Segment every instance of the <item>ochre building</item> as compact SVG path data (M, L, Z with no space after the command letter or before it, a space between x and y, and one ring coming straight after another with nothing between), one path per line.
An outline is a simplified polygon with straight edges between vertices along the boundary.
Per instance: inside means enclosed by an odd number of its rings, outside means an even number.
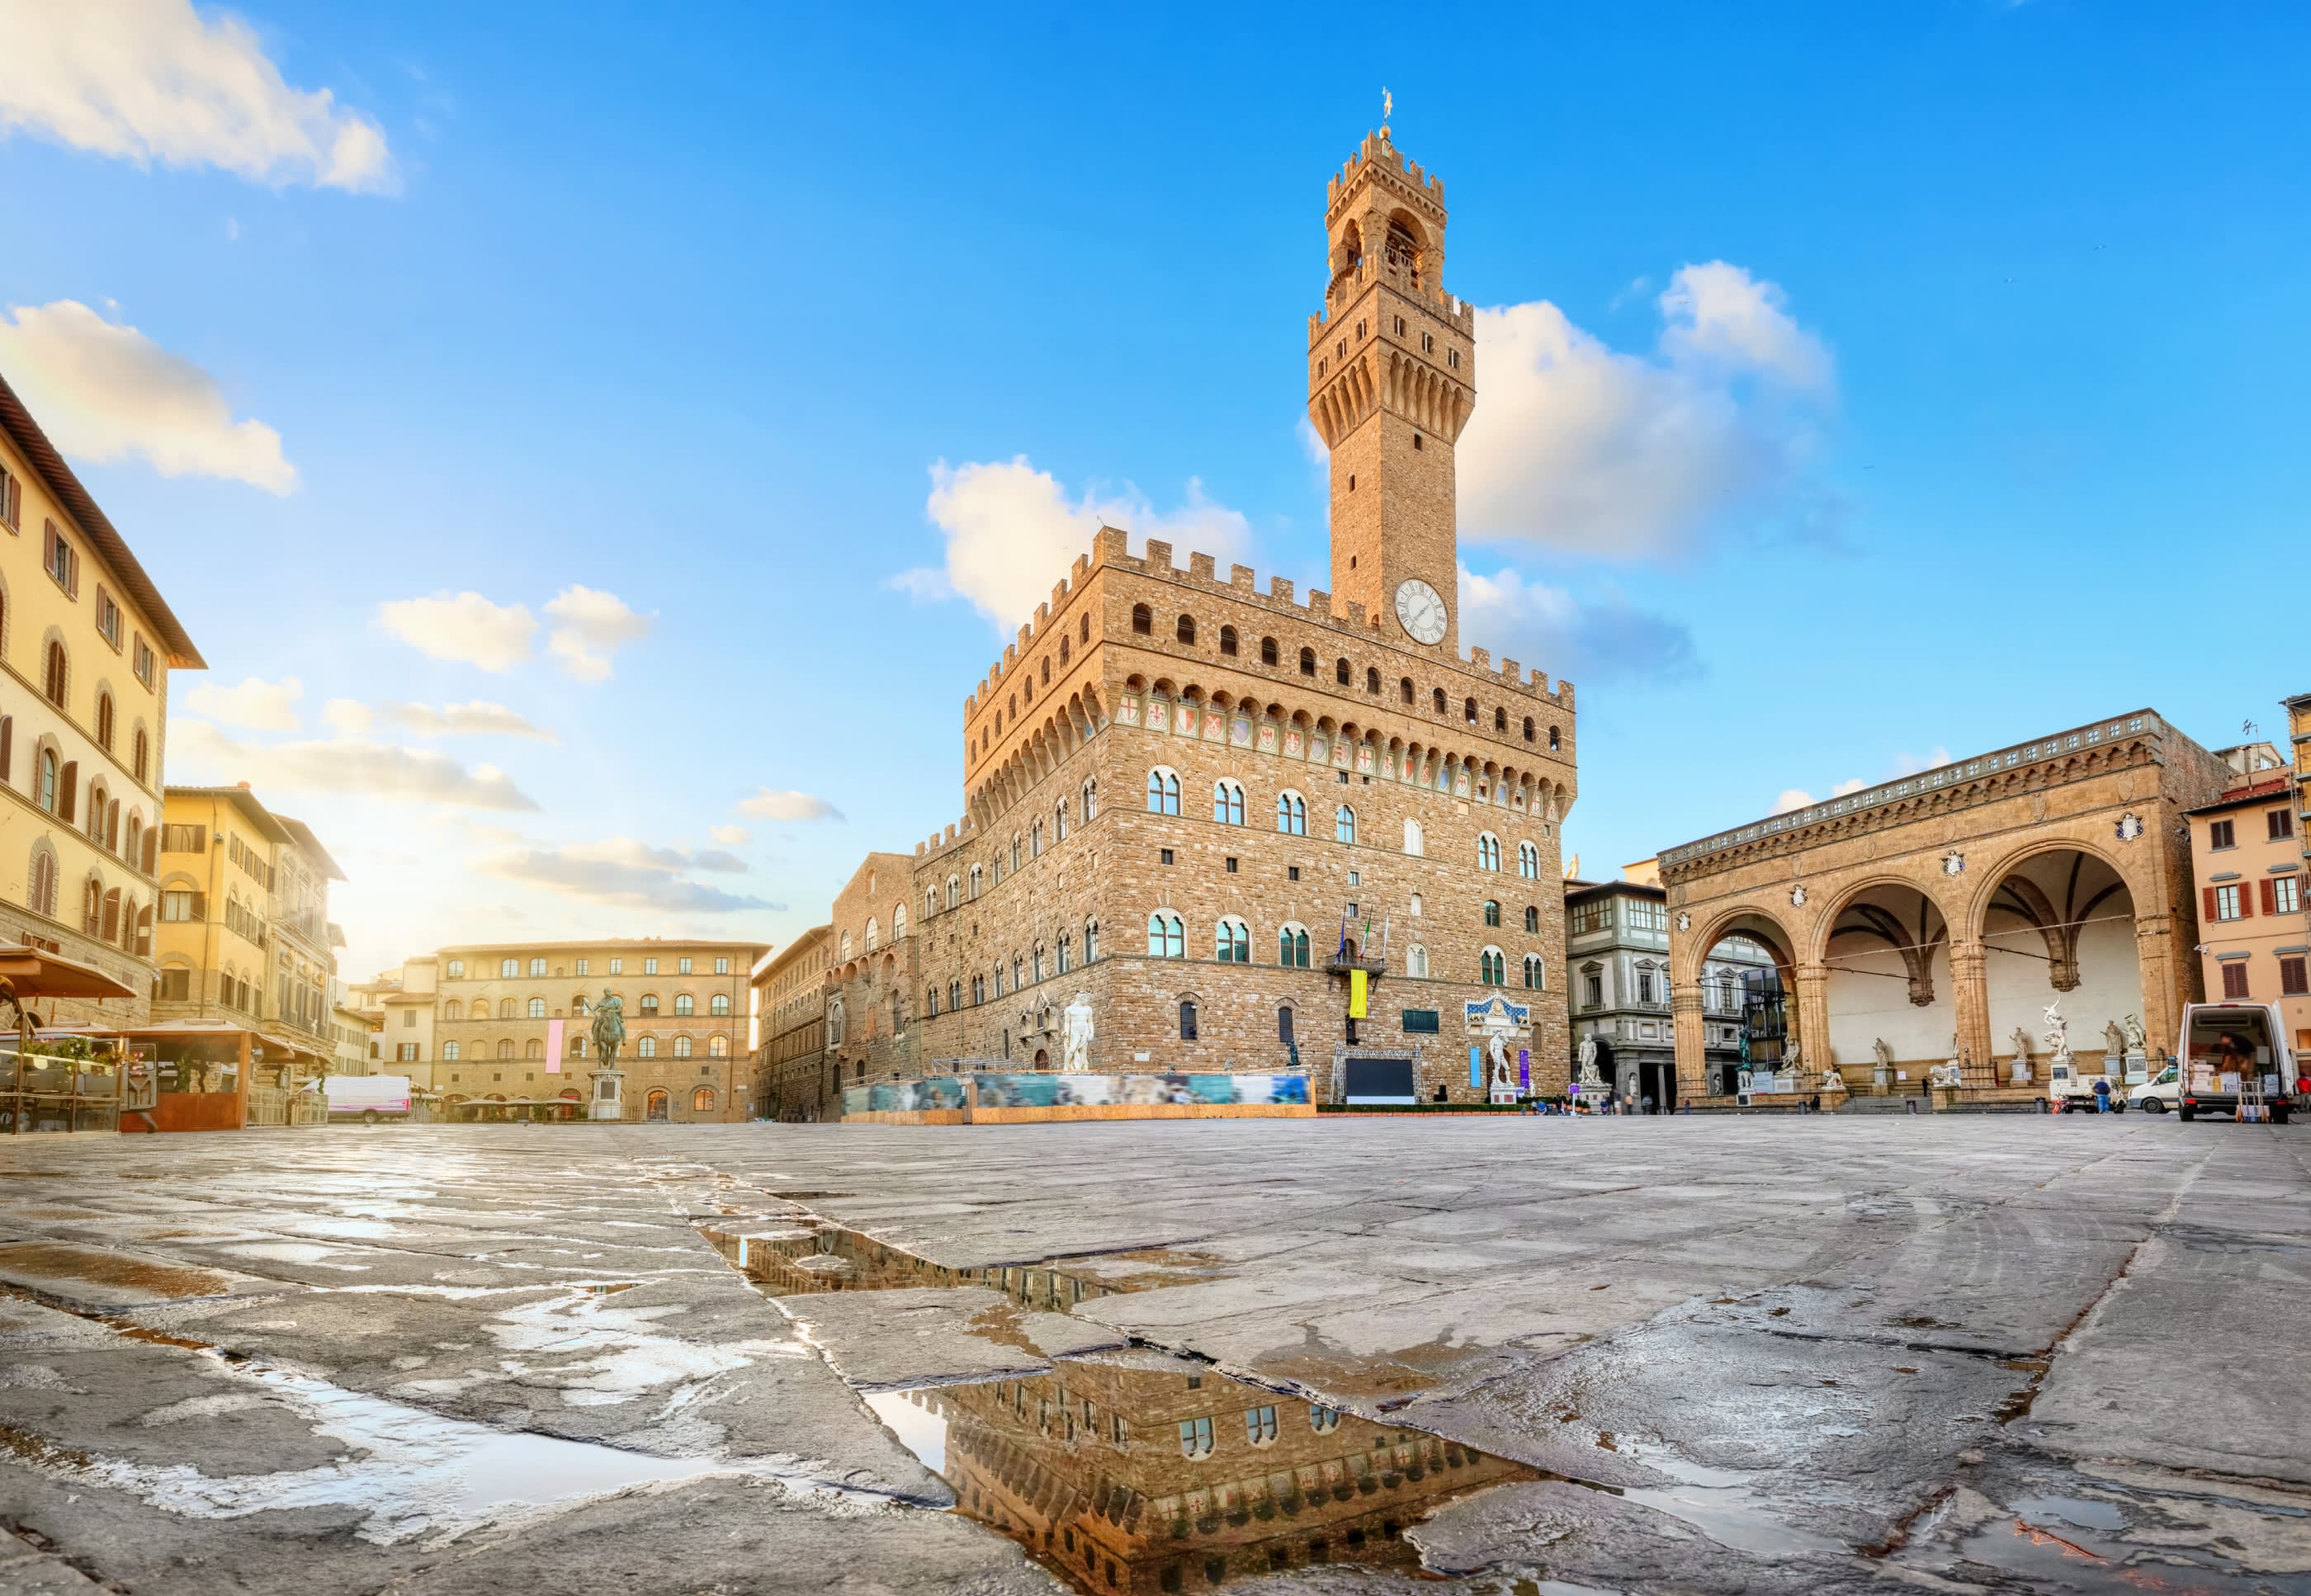
M1576 793L1574 688L1461 640L1453 450L1477 397L1471 310L1442 285L1447 220L1442 181L1406 161L1383 128L1328 184L1324 217L1326 289L1304 342L1311 419L1331 451L1331 590L1308 592L1152 539L1134 556L1121 530L1103 528L964 704L964 818L905 856L873 855L843 894L826 994L826 1060L835 1085L973 1066L1060 1063L1064 1009L1082 993L1095 1016L1089 1065L1099 1071L1308 1069L1320 1100L1378 1092L1431 1102L1478 1100L1469 1005L1487 1001L1519 1089L1562 1091L1567 1059L1560 828ZM1351 977L1368 978L1367 1014L1351 1021Z
M2263 742L2226 751L2233 773L2229 786L2213 802L2191 811L2189 820L2202 931L2199 947L2204 989L2210 999L2278 1004L2284 1033L2298 1055L2311 1055L2311 897L2307 897L2302 806L2294 772L2274 746Z
M1705 1057L1703 966L1722 940L1740 936L1768 951L1788 994L1787 1042L1808 1094L1833 1061L1851 1090L1924 1096L1933 1071L1956 1072L1958 1098L2020 1097L2045 1091L2052 1005L2082 1069L2100 1069L2112 1028L2140 1023L2152 1057L2172 1051L2182 1005L2199 995L2198 919L2185 815L2221 793L2232 777L2222 761L2146 709L1946 765L1663 851L1679 1098L1729 1103L1739 1083Z
M191 641L135 555L5 381L0 379L0 668L12 690L0 708L0 807L12 822L0 857L0 934L98 966L134 989L133 999L43 1001L44 1019L134 1025L147 1019L155 972L153 955L169 671L205 667Z

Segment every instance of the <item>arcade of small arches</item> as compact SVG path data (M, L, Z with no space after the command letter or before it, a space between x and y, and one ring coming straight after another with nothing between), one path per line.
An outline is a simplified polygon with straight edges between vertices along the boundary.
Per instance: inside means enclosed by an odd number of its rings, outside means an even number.
M2059 1004L2070 1049L2085 1069L2098 1068L2111 1037L2138 1017L2154 1055L2170 1046L2180 992L2171 915L2160 906L2149 849L2124 857L2097 845L2068 841L2031 844L1985 868L1973 868L1962 850L1949 850L1926 885L1895 870L1850 871L1836 888L1822 885L1817 899L1795 884L1679 912L1671 939L1679 1089L1690 1095L1727 1095L1738 1065L1704 1063L1704 990L1696 976L1722 945L1740 938L1763 947L1780 974L1788 1017L1785 1044L1798 1048L1803 1087L1810 1092L1833 1061L1849 1089L1868 1089L1880 1045L1914 1091L1933 1068L1956 1064L1966 1088L2045 1085L2049 1005ZM1782 1049L1769 1044L1756 1055L1762 1068ZM2013 1068L2019 1053L2030 1068L2019 1077Z

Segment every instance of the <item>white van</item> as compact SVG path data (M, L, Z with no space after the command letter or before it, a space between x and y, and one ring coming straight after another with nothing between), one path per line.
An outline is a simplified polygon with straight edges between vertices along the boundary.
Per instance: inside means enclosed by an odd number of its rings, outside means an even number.
M2128 1096L2132 1105L2151 1113L2163 1113L2175 1105L2179 1095L2179 1066L2169 1062L2158 1075L2134 1087Z
M2093 1088L2095 1081L2106 1078L2098 1074L2089 1077L2078 1069L2074 1063L2051 1065L2045 1099L2049 1112L2059 1113L2068 1112L2098 1112L2101 1105ZM2124 1112L2129 1101L2120 1089L2118 1082L2113 1082L2108 1102L2112 1112Z
M413 1086L408 1077L382 1075L359 1076L329 1076L325 1084L330 1121L335 1123L355 1118L369 1125L388 1119L406 1119L410 1112Z
M2263 1106L2272 1122L2285 1124L2290 1117L2298 1084L2297 1065L2275 1003L2212 1002L2186 1005L2182 1015L2178 1113L2185 1121L2205 1113L2239 1114L2242 1097L2259 1076Z

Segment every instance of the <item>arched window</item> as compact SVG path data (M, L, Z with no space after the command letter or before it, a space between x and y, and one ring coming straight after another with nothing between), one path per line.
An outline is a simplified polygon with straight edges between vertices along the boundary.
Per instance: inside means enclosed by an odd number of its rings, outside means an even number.
M1524 911L1524 929L1530 934L1538 934L1539 928L1539 911L1537 906L1529 905Z
M904 938L906 931L906 907L904 903L894 904L892 934L894 941Z
M1068 833L1068 807L1063 798L1055 805L1052 833L1054 842L1064 841Z
M1472 696L1464 700L1464 718L1467 723L1472 725L1477 724L1478 715L1477 702Z
M1496 733L1504 733L1507 729L1507 720L1504 709L1496 706L1494 720L1494 728Z
M1306 835L1306 807L1304 798L1288 789L1279 795L1277 803L1277 830L1281 833L1302 836Z
M1401 701L1404 704L1412 705L1416 700L1414 683L1408 676L1400 679L1400 692Z
M702 1086L695 1089L693 1095L693 1110L694 1113L705 1114L714 1112L716 1095L713 1088Z
M1541 956L1537 954L1529 954L1524 956L1522 964L1523 984L1528 990L1546 990L1544 965Z
M146 732L141 728L135 732L133 742L133 772L135 778L140 783L149 781L149 739Z
M659 1011L659 999L655 993L646 993L641 998L640 1003L640 1011L642 1015L655 1016ZM844 955L848 955L847 945Z
M673 1012L676 1016L689 1016L694 1014L694 999L692 994L686 992L676 995L674 1000ZM869 946L872 949L873 944L870 937Z
M142 858L143 827L142 816L132 811L126 823L124 857L133 865L138 864Z
M66 703L68 686L68 658L62 641L51 641L47 650L44 681L44 693L51 702L61 708Z
M528 1018L545 1018L547 1015L547 1002L543 997L532 997L528 1001Z
M1527 716L1522 720L1522 737L1529 743L1535 741L1535 722L1533 718Z
M1417 820L1408 818L1403 824L1403 852L1408 856L1420 857L1424 852L1424 836L1422 828Z
M1176 914L1158 910L1148 916L1148 953L1152 957L1184 957L1184 935L1181 918Z
M717 1058L727 1058L729 1053L730 1042L728 1036L717 1034L710 1039L709 1047L710 1056Z
M1335 676L1337 684L1345 686L1352 684L1352 668L1348 660L1344 657L1336 659Z
M1429 959L1425 946L1415 943L1407 950L1407 975L1417 978L1426 978L1429 973Z
M711 999L710 1012L715 1016L728 1016L732 1011L731 997L726 993L716 993Z
M511 1060L514 1057L514 1042L510 1039L502 1039L497 1044L497 1058L501 1060Z
M1480 869L1497 872L1501 864L1501 848L1499 839L1494 834L1487 832L1480 834L1478 842L1478 865Z
M952 909L957 906L961 900L961 877L952 873L947 879L946 891L946 907Z
M1223 656L1233 657L1238 654L1238 639L1234 627L1223 625L1219 634L1219 651Z
M1219 823L1242 826L1245 821L1245 806L1243 791L1240 782L1224 779L1215 782L1213 796L1213 819Z
M1225 916L1218 921L1216 929L1216 956L1219 963L1250 964L1250 934L1247 923L1235 916Z
M984 865L973 864L970 868L970 897L976 901L982 894L984 886ZM847 930L844 934L844 944L843 957L849 958L849 935Z
M1033 948L1030 956L1030 967L1033 981L1040 982L1046 978L1046 949L1040 941Z
M658 1039L654 1036L645 1035L639 1039L636 1047L636 1056L641 1059L655 1059L658 1055Z
M455 1062L459 1061L461 1057L461 1044L456 1041L449 1041L443 1043L440 1056L445 1061Z
M1131 630L1135 634L1147 635L1152 633L1152 615L1147 606L1141 604L1133 606L1131 613Z
M112 750L114 739L115 716L114 702L109 693L100 691L98 698L97 719L97 739L102 748L109 753Z
M1432 698L1434 712L1439 715L1447 713L1447 704L1445 692L1441 687L1433 690Z
M1346 804L1337 807L1335 829L1336 842L1351 845L1356 842L1356 817L1353 808Z
M1196 641L1196 624L1192 616L1183 614L1177 620L1175 631L1177 640L1181 644L1192 645Z
M673 1047L673 1056L678 1059L686 1059L693 1056L693 1039L685 1034L674 1039Z
M1278 644L1274 637L1263 637L1260 641L1260 655L1262 665L1272 667L1277 666L1279 662Z
M1082 814L1084 821L1087 824L1095 818L1097 804L1096 780L1092 778L1085 782L1082 790Z
M1560 731L1557 726L1552 725L1549 729L1548 746L1552 751L1557 751L1560 747Z
M839 946L839 957L842 960L847 961L851 957L852 945L851 934L846 929L841 933ZM977 895L976 868L974 866L974 896Z
M1518 872L1520 876L1526 879L1539 879L1538 848L1530 841L1519 842L1517 846Z
M1179 1006L1179 1016L1180 1038L1183 1041L1195 1041L1199 1039L1197 1004L1191 999L1182 999Z
M517 1012L514 999L509 998L501 1000L499 1006L499 1017L509 1019L513 1018Z
M1068 972L1072 967L1072 941L1070 934L1063 930L1059 934L1056 943L1057 972L1062 974Z
M458 1021L463 1017L463 1005L458 1000L453 999L447 1001L443 1006L442 1017L448 1021Z
M1305 928L1295 922L1287 922L1279 927L1278 964L1286 967L1310 968L1310 938Z
M1178 815L1181 812L1181 785L1178 774L1168 767L1159 766L1149 771L1147 785L1147 807L1149 813L1161 815Z
M937 887L934 885L926 888L925 900L925 912L927 920L937 915L938 904Z
M52 920L57 914L58 889L58 872L55 855L42 848L34 853L29 906L38 912Z
M1086 965L1097 962L1099 926L1097 920L1094 918L1085 921L1083 950L1084 961Z
M1485 900L1483 910L1483 923L1488 927L1498 927L1501 923L1501 906L1497 900Z
M1500 948L1487 946L1480 953L1480 984L1497 987L1505 985L1505 955Z
M542 1039L530 1039L525 1042L523 1057L527 1060L542 1060L544 1056L544 1044Z
M866 925L864 934L864 952L874 953L880 946L880 934L879 919L871 915Z
M1316 673L1316 658L1312 649L1302 648L1299 656L1299 669L1302 676L1312 678Z
M575 1059L581 1059L587 1056L588 1038L582 1032L570 1036L568 1049L569 1057Z
M571 1012L574 1016L584 1018L589 1012L588 1000L584 993L580 992L572 996L570 1006Z

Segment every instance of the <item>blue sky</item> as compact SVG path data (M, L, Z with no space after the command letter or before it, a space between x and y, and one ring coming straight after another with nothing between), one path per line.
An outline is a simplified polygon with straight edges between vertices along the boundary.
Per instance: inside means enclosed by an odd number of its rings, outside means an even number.
M1325 586L1324 487L1302 422L1304 320L1322 291L1322 186L1395 93L1397 142L1448 184L1447 287L1481 307L1478 416L1462 445L1463 563L1479 583L1463 635L1577 683L1583 795L1566 834L1590 875L1810 795L2150 703L2211 744L2302 689L2308 156L2296 105L2311 21L2294 6L2017 4L1231 9L1112 17L1070 9L340 6L274 1L195 13L177 0L35 0L10 10L27 61L0 96L0 188L13 203L0 275L0 367L36 406L169 594L213 667L175 690L170 777L250 781L337 848L353 975L454 937L691 930L781 938L807 925L865 849L910 846L959 814L961 702L1094 516Z

